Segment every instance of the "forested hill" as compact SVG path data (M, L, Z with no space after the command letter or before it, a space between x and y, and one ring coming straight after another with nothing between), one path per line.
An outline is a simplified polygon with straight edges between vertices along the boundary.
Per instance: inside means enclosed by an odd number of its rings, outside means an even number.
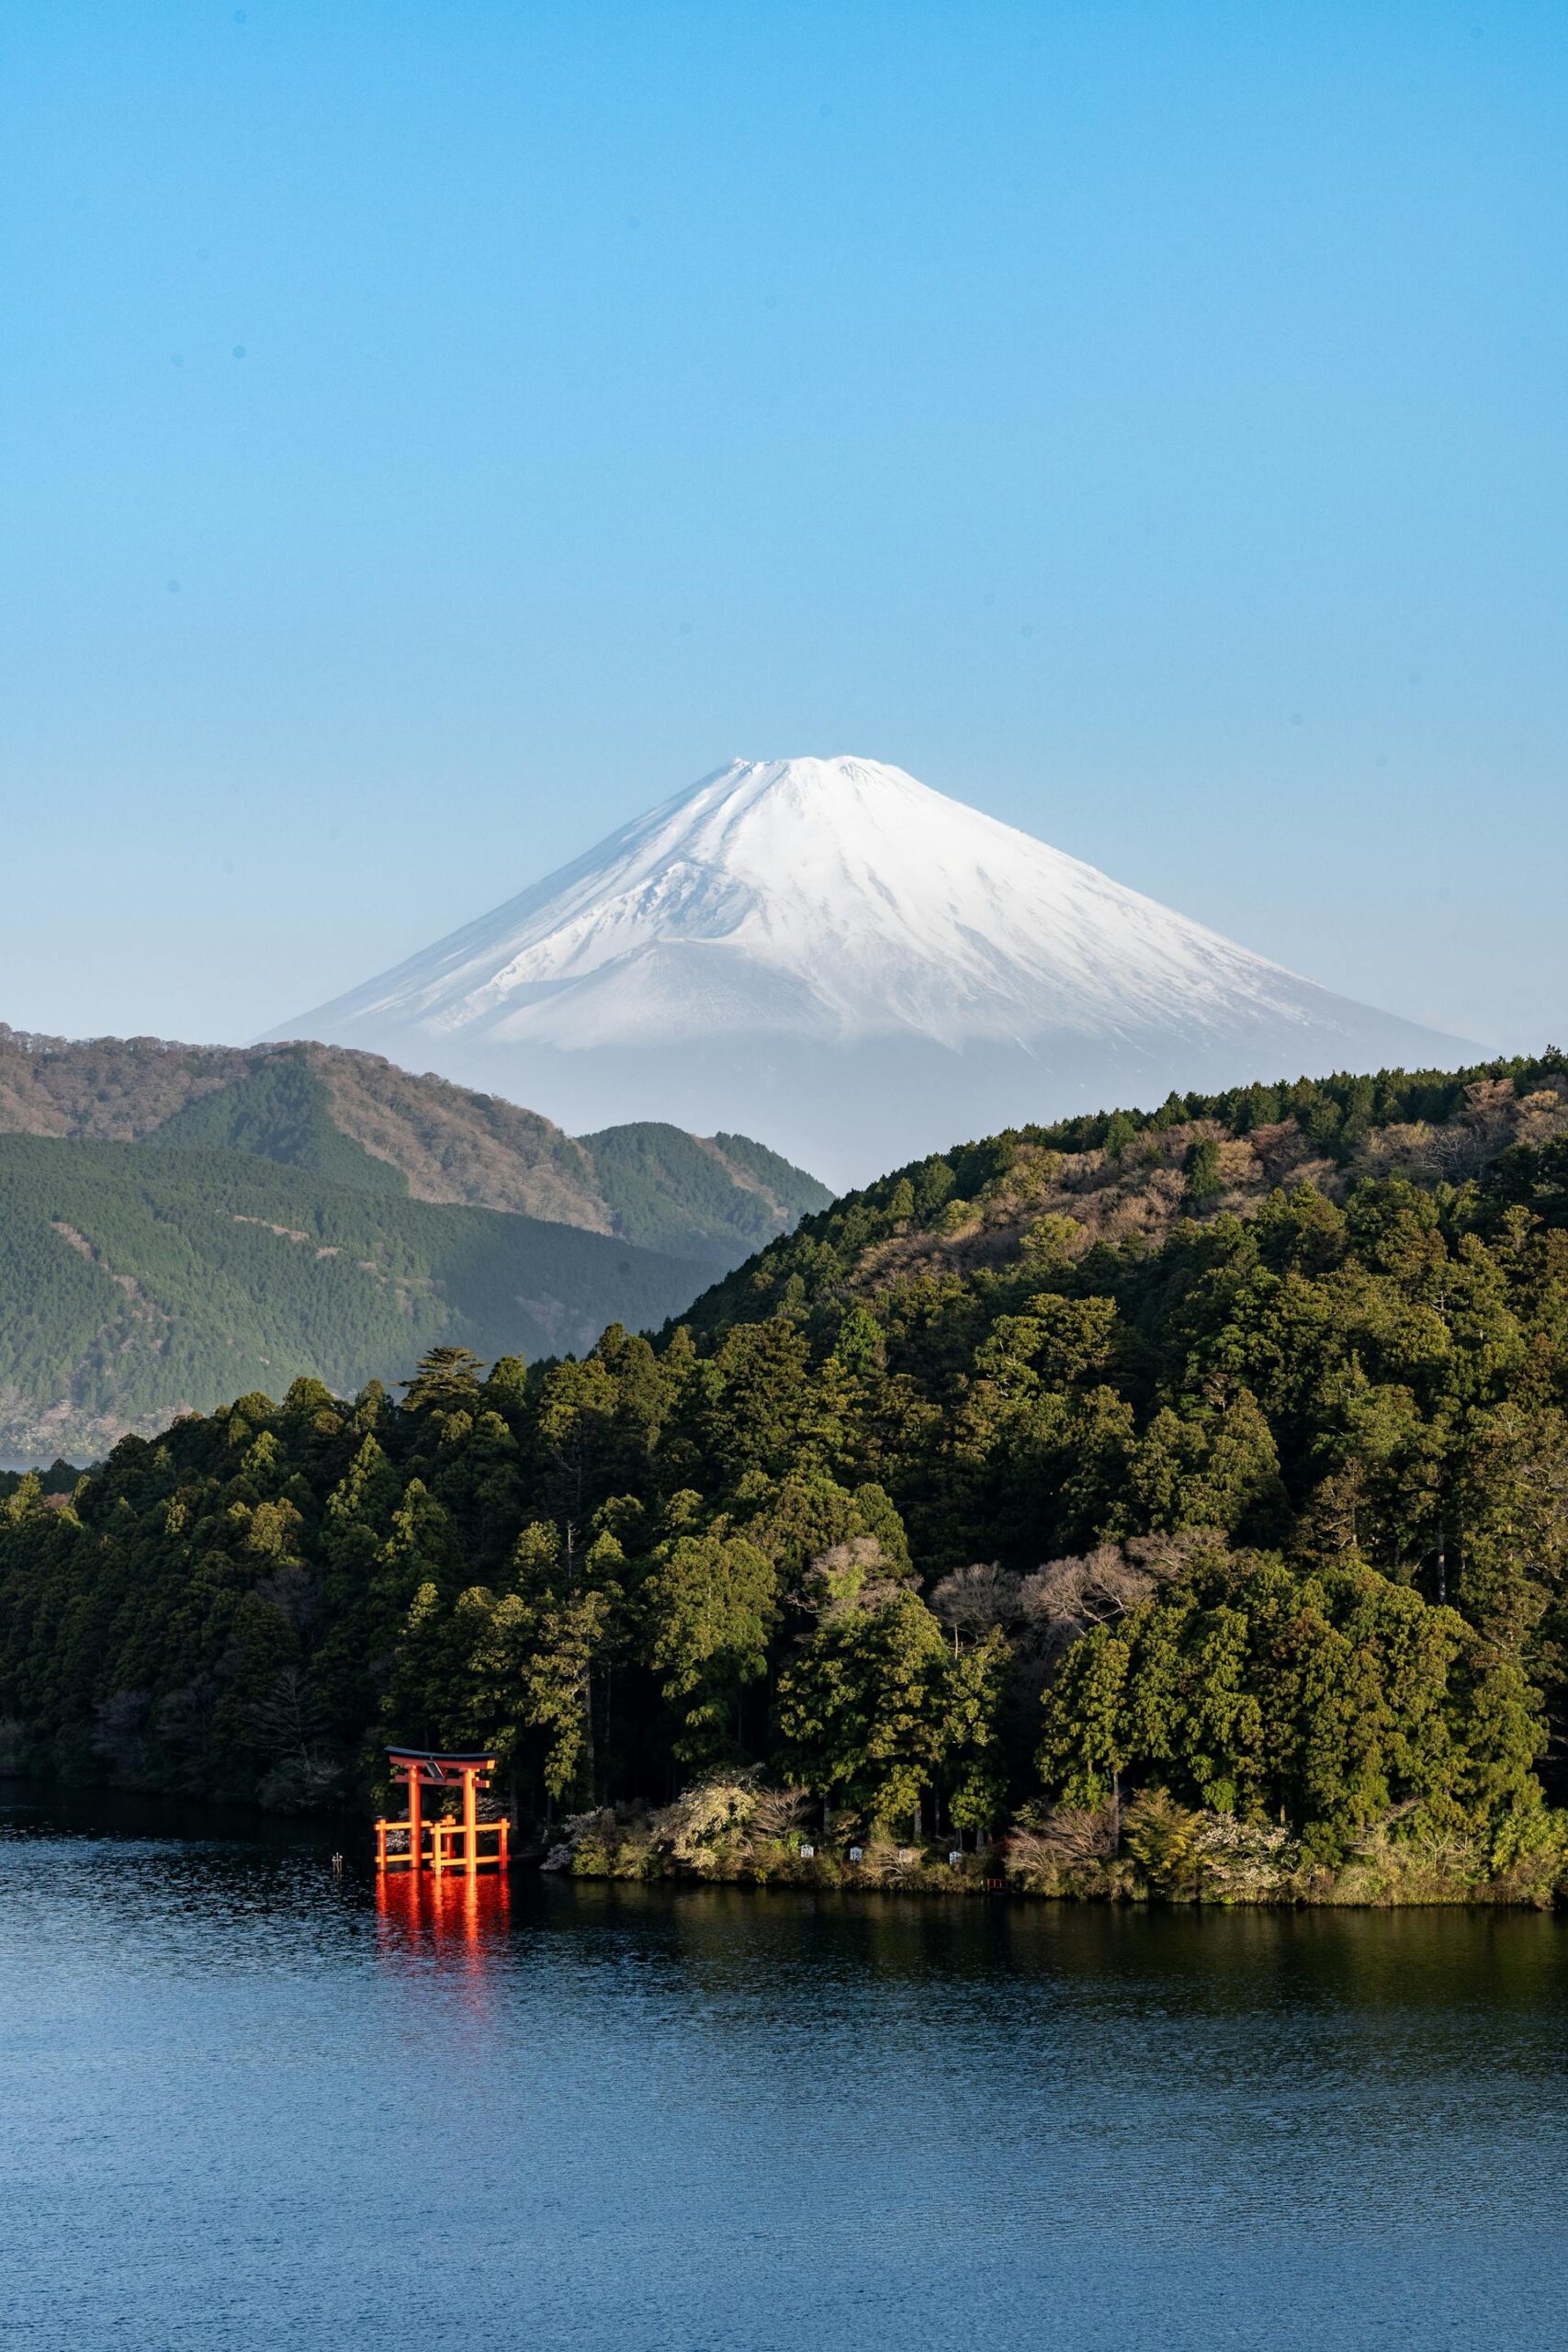
M1043 1884L1170 1884L1254 1894L1345 1871L1412 1884L1548 1894L1563 1873L1562 1737L1568 1722L1568 1064L1556 1055L1442 1078L1359 1080L1196 1102L969 1146L872 1188L773 1247L656 1343L611 1330L588 1358L542 1371L436 1356L399 1404L373 1386L347 1404L309 1381L126 1444L67 1501L18 1488L0 1521L0 1698L18 1756L141 1782L304 1802L361 1788L378 1736L464 1746L495 1739L524 1804L622 1804L595 1835L611 1868L741 1850L758 1871L791 1868L801 1818L758 1786L788 1782L810 1804L820 1867L852 1837L914 1871L927 1843L1015 1825L1009 1862ZM641 1846L624 1807L686 1784L711 1792Z
M912 1276L978 1278L1004 1265L1043 1216L1066 1216L1075 1228L1066 1244L1076 1257L1109 1249L1127 1261L1157 1246L1182 1217L1252 1216L1275 1191L1307 1183L1333 1202L1344 1202L1359 1182L1399 1177L1427 1192L1442 1192L1480 1176L1513 1144L1547 1142L1567 1125L1562 1057L1553 1049L1542 1057L1489 1062L1453 1073L1391 1071L1171 1096L1155 1112L1114 1111L1010 1131L912 1164L827 1206L714 1286L683 1317L694 1329L714 1330L764 1312L800 1315L818 1302L904 1285Z
M435 1204L497 1209L580 1227L723 1269L830 1198L825 1187L759 1143L729 1134L701 1139L673 1126L647 1121L576 1140L536 1113L431 1075L414 1076L375 1056L307 1043L243 1048L193 1046L148 1038L77 1041L18 1033L0 1023L0 1133L244 1153L321 1176L333 1184Z
M0 1458L96 1457L129 1429L154 1432L178 1411L209 1408L240 1387L310 1374L350 1394L373 1374L399 1377L434 1342L468 1343L489 1356L521 1348L540 1354L586 1349L610 1321L655 1325L683 1305L704 1278L702 1266L567 1225L346 1186L238 1152L153 1149L0 1136Z

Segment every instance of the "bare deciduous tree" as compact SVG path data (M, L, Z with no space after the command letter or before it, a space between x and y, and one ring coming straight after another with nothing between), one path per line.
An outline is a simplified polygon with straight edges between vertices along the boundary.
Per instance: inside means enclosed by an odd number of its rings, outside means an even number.
M1181 1574L1195 1555L1224 1544L1224 1536L1209 1530L1189 1530L1174 1535L1159 1534L1100 1544L1089 1553L1055 1559L1022 1580L1020 1596L1021 1613L1046 1657L1053 1660L1084 1634L1127 1613L1162 1585Z
M813 1801L806 1791L759 1786L750 1826L752 1836L772 1840L781 1840L804 1827L813 1808Z
M1021 1578L995 1563L976 1564L953 1571L938 1583L930 1596L930 1606L952 1636L956 1655L964 1638L976 1641L994 1627L1015 1624L1021 1612Z
M1114 1855L1119 1842L1118 1808L1111 1803L1093 1809L1061 1807L1010 1832L1006 1843L1005 1866L1008 1874L1030 1885L1049 1885L1061 1870L1089 1865Z

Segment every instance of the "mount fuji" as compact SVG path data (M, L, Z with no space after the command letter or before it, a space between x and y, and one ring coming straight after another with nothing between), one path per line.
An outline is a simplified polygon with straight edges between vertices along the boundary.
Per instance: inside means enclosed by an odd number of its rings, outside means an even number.
M1397 1063L1425 1067L1473 1057L1466 1043L1338 997L891 765L840 757L730 763L463 930L271 1035L368 1049L542 1110L574 1131L638 1117L753 1133L836 1182L854 1182L965 1136L1077 1110L1158 1101L1167 1091Z

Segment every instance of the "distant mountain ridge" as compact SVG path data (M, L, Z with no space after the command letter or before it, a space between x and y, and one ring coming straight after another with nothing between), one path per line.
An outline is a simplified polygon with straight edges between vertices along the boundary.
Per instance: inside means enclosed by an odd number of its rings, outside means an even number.
M82 1141L145 1143L155 1148L239 1151L316 1174L337 1185L442 1204L492 1209L558 1222L709 1265L731 1265L831 1197L826 1188L764 1146L731 1133L699 1138L660 1121L611 1127L576 1140L543 1116L494 1095L476 1093L434 1075L415 1076L375 1056L313 1044L253 1047L197 1046L148 1038L73 1041L16 1031L0 1023L0 1132Z
M570 1125L594 1125L606 1111L756 1128L841 1183L967 1132L1091 1109L1109 1100L1159 1101L1169 1089L1220 1086L1378 1064L1424 1067L1473 1057L1465 1043L1339 997L888 764L843 757L731 762L458 933L273 1033L359 1046L540 1102Z

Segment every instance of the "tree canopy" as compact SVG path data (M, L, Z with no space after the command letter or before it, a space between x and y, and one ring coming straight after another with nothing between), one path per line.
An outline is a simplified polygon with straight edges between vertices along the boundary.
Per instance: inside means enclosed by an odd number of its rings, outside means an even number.
M347 1401L310 1379L124 1442L69 1494L23 1479L0 1504L0 1699L16 1752L83 1775L302 1804L365 1789L382 1737L500 1745L517 1799L532 1810L671 1798L705 1774L758 1771L803 1790L842 1834L994 1834L1011 1818L1138 1806L1151 1852L1165 1804L1289 1835L1326 1863L1372 1832L1474 1839L1499 1863L1546 1837L1568 1719L1568 1070L1555 1055L1462 1078L1346 1080L994 1138L908 1170L805 1222L654 1340L614 1325L581 1360L483 1363L454 1343L429 1351L400 1397L374 1383Z

